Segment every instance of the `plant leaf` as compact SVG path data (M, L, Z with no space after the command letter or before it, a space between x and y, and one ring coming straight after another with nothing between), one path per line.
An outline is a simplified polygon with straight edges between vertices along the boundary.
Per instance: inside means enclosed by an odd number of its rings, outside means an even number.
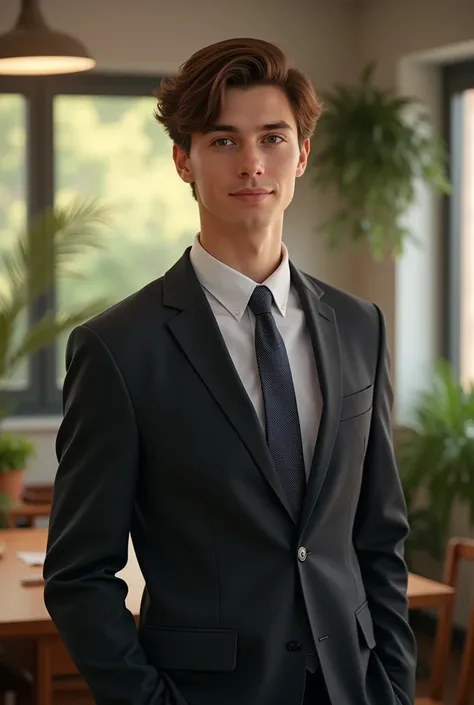
M51 292L58 280L68 277L84 278L85 272L80 266L80 256L92 248L105 247L104 234L113 222L110 206L102 205L95 199L89 200L77 200L67 207L56 207L41 214L34 219L31 225L0 258L0 379L4 380L10 376L25 357L33 354L41 347L51 344L58 335L100 312L112 303L103 299L92 301L73 311L55 314L49 313L24 335L20 343L15 339L20 315L28 313L30 303L38 297Z
M4 253L0 261L0 267L6 285L0 301L0 311L13 318L32 300L51 291L56 280L74 272L73 264L76 257L91 247L103 247L103 231L112 224L110 209L94 200L76 201L66 208L56 208L46 211L35 218L30 228L20 236L12 249Z
M381 258L388 251L394 256L401 254L407 240L414 237L407 227L401 225L403 216L413 203L416 196L416 183L421 180L439 194L449 193L450 185L446 175L447 153L444 142L432 134L431 124L415 97L394 95L392 90L378 89L373 82L376 63L372 62L363 69L359 83L355 85L338 85L330 92L324 94L325 112L319 123L317 134L317 148L313 151L314 181L323 192L333 191L336 197L335 213L346 212L345 218L329 218L322 228L331 247L345 239L366 243L374 257Z
M28 331L19 345L12 353L5 366L7 374L11 374L21 360L55 341L58 336L69 331L74 327L102 312L110 303L107 299L98 300L69 312L56 314L50 312L46 314Z
M455 506L466 506L474 526L474 384L464 388L456 377L449 363L441 358L437 363L431 389L420 394L415 411L415 423L396 444L396 455L401 481L411 514L410 523L420 523L422 516L426 526L429 518L432 531L435 525L440 547L445 546ZM418 543L425 541L425 550L434 555L428 531L421 531L420 526L414 526L411 531L418 532ZM421 494L424 498L423 505L414 512L414 502Z

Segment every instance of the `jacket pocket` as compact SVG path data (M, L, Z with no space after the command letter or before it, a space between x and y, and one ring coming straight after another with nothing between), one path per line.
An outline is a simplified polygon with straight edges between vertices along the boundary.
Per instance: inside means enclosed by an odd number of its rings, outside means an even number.
M373 385L370 386L360 391L345 397L342 400L342 404L340 422L360 415L370 410L372 406L374 389Z
M177 669L203 671L233 671L236 665L237 632L233 630L207 629L144 626L140 632L140 641L150 661L159 669Z
M372 617L370 611L367 600L354 613L362 635L368 648L373 649L376 645L374 633Z

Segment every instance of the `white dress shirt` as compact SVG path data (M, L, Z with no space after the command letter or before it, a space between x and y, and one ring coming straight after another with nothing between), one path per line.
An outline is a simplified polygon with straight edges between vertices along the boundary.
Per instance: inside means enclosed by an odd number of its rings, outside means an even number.
M206 295L237 372L265 430L264 404L255 350L255 317L247 305L257 283L213 257L201 246L198 234L191 249L190 258L197 277ZM313 348L298 295L292 286L287 248L282 244L282 260L278 268L263 284L269 288L273 295L272 310L277 327L283 339L287 351L294 384L301 430L306 475L309 476L320 420L322 401Z

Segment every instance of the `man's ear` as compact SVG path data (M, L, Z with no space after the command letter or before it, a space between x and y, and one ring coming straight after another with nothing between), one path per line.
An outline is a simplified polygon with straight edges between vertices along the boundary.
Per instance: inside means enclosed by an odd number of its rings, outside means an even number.
M310 151L310 140L306 139L301 146L299 158L296 171L296 177L302 176L305 172L307 165L309 155Z
M177 172L182 180L186 183L193 183L194 179L191 166L189 157L183 149L178 146L174 144L173 147L173 158Z

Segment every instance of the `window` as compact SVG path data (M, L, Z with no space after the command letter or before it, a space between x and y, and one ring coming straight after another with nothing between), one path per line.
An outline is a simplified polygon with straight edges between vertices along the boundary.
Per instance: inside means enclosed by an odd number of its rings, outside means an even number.
M160 78L109 75L80 74L71 76L26 79L0 77L0 248L6 246L30 217L54 204L66 205L76 198L97 198L113 208L113 230L106 233L106 247L81 254L78 261L88 278L64 280L28 314L34 320L53 304L61 311L103 296L113 302L118 301L164 273L191 242L198 229L197 207L188 186L179 179L172 161L170 139L153 117L156 102L152 93ZM49 349L41 350L7 385L17 414L55 414L61 412L61 389L64 377L65 335Z
M26 102L23 95L12 93L0 94L0 248L0 252L7 250L11 244L15 233L25 227L27 206L26 185ZM29 373L28 364L23 364L16 372L12 378L3 381L3 385L11 390L24 391L29 386ZM24 317L17 331L18 336L23 333L27 323ZM0 278L0 291L4 286Z
M447 295L445 312L446 344L445 354L458 372L462 384L474 383L474 62L449 66L445 71L446 117L447 133L450 155L450 175L454 190L448 201L447 210L446 245L445 250L446 258Z

